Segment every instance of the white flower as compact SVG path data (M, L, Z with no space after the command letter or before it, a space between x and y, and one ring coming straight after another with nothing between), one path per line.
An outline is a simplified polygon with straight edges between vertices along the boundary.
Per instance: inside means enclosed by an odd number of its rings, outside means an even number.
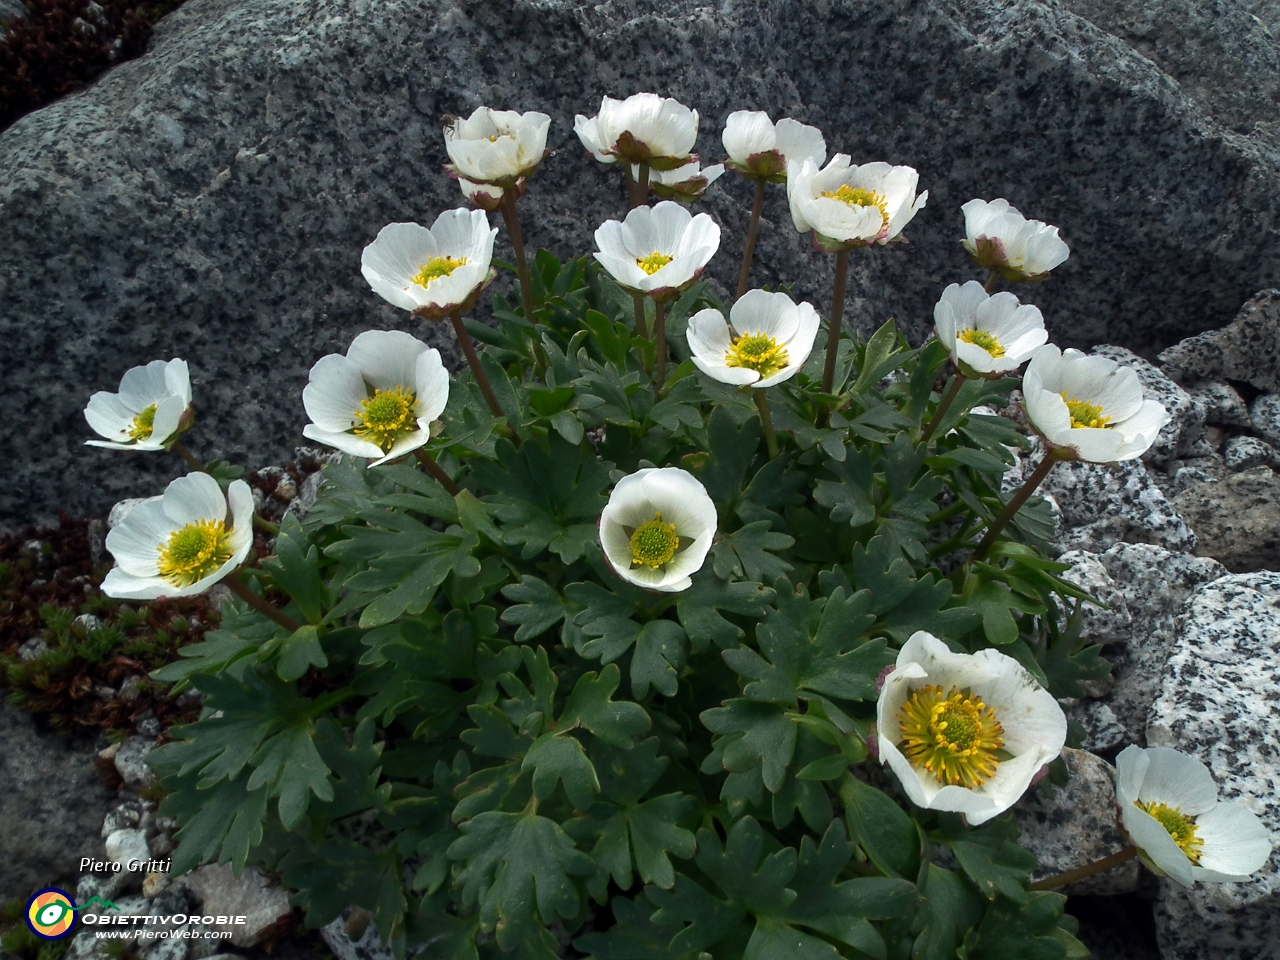
M86 445L125 450L163 450L181 431L191 400L191 391L188 364L177 358L167 361L158 360L127 370L116 394L100 390L92 395L84 411L85 419L95 431L107 440L86 440Z
M590 118L580 115L575 116L575 131L586 149L602 162L611 163L620 160L632 163L647 163L655 169L669 169L683 165L697 156L692 153L698 129L698 113L675 100L650 93L639 93L620 101L604 96L598 115Z
M816 243L827 249L884 244L900 240L902 230L925 204L928 192L916 196L918 173L913 167L877 162L851 167L849 156L837 153L821 171L812 160L794 161L788 164L787 190L794 224L800 232L814 231Z
M971 655L953 653L945 643L927 632L917 631L900 650L894 670L886 677L877 705L877 743L881 761L892 768L910 799L919 807L963 813L971 825L977 826L1006 810L1022 796L1041 767L1055 759L1064 745L1067 727L1065 715L1055 699L1014 659L990 648Z
M1067 457L1102 463L1134 459L1142 455L1155 440L1162 427L1172 418L1158 401L1146 400L1136 372L1105 357L1086 355L1072 348L1061 353L1055 345L1047 344L1036 351L1024 375L1022 387L1026 412L1033 428L1052 446L1069 452Z
M1218 789L1207 767L1197 759L1170 748L1141 748L1131 744L1116 759L1116 794L1126 832L1144 860L1154 871L1190 888L1195 881L1239 882L1264 866L1273 847L1268 832L1258 818L1241 804L1218 802Z
M454 118L444 126L444 135L452 173L476 183L510 186L533 173L546 155L546 141L551 117L535 111L521 114L515 111L499 111L481 105L466 119Z
M146 600L164 597L185 597L200 594L233 571L244 561L253 544L253 499L248 484L241 480L231 481L226 497L214 478L204 473L194 473L172 480L162 496L148 498L139 503L107 534L106 547L117 563L103 581L102 589L108 596L119 599ZM231 517L228 523L228 499Z
M729 157L726 165L753 179L762 179L777 183L786 182L788 163L812 160L819 168L826 160L826 143L819 129L788 118L780 119L775 126L766 112L741 110L730 114L722 134L722 143Z
M686 336L695 365L705 374L720 382L764 388L789 379L801 368L811 352L819 326L819 317L813 306L805 301L797 305L786 294L755 289L747 292L732 305L728 325L719 310L705 308L689 319Z
M458 182L464 197L475 206L485 211L491 212L499 209L506 191L503 187L499 187L484 183L473 182L463 177L459 177ZM522 191L522 184L511 189L517 190L517 197Z
M695 160L671 170L650 170L648 184L649 190L661 199L691 202L700 199L710 185L724 174L724 165L720 164L702 168L699 162ZM634 179L639 179L639 166L632 165L632 174Z
M367 331L355 337L345 356L333 354L321 358L311 369L303 395L304 407L312 422L303 427L304 436L351 454L372 459L375 466L424 446L430 438L430 424L442 414L449 396L449 377L437 350L401 331Z
M593 255L618 283L628 290L647 294L659 299L667 299L692 284L718 249L721 229L705 212L693 217L681 204L671 201L662 201L651 207L641 206L632 209L623 221L610 220L601 225L594 234L599 251Z
M680 592L691 586L691 575L702 568L717 528L716 509L704 486L687 471L674 467L642 469L621 479L614 488L600 518L600 541L609 565L623 580L648 589L663 592Z
M1015 295L1004 291L990 296L977 281L969 281L962 285L953 283L946 288L934 309L935 328L939 341L950 351L952 359L965 375L971 377L1003 373L1015 370L1046 342L1048 337L1041 312L1033 305L1021 305Z
M1039 280L1069 257L1069 247L1058 237L1058 228L1037 220L1028 220L1004 198L988 202L980 199L972 199L961 206L965 216L966 239L962 243L980 266L997 269L1007 280Z
M490 264L496 228L490 228L484 210L456 209L442 212L430 229L415 223L392 223L383 228L373 242L364 248L362 255L362 274L375 292L394 305L430 319L444 319L453 313L468 309L491 278Z

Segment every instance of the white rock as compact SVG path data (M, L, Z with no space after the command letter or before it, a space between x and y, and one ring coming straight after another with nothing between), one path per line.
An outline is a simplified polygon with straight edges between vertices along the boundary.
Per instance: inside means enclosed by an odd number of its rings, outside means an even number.
M1189 553L1195 549L1197 538L1140 462L1131 461L1114 465L1079 462L1066 462L1056 465L1049 473L1041 489L1054 497L1062 512L1061 542L1064 549L1100 553L1119 542L1159 544L1171 550Z
M224 928L233 931L229 943L241 947L249 947L255 944L266 929L291 912L288 892L272 883L255 867L247 867L239 877L235 876L229 864L210 864L192 871L186 875L186 884L200 902L205 914L240 916L246 916L246 924Z
M78 625L83 627L87 632L99 629L103 626L103 621L94 614L86 613L78 616L73 620L73 625Z
M107 858L113 862L119 864L124 868L132 860L145 862L151 857L145 833L138 829L121 829L113 832L106 838L105 845Z
M107 813L102 828L101 834L104 838L119 830L138 828L144 812L142 802L135 799L126 801ZM116 750L108 759L114 759Z
M26 641L19 647L17 652L19 660L25 663L34 661L44 654L48 652L50 648L46 642L42 637L32 637Z
M1061 578L1083 590L1111 609L1104 609L1086 601L1081 607L1082 637L1092 643L1114 643L1128 640L1133 623L1121 590L1112 579L1096 555L1085 551L1071 551L1056 558L1059 562L1072 564L1071 569L1060 574Z
M1280 448L1280 394L1263 394L1256 398L1250 408L1250 418L1253 429L1259 436L1274 447Z
M1184 605L1177 642L1168 658L1147 731L1148 745L1173 747L1206 762L1219 786L1221 799L1242 803L1260 817L1275 841L1280 838L1280 700L1275 693L1280 687L1280 572L1262 571L1226 576L1197 590ZM1246 883L1204 884L1187 891L1165 880L1156 912L1162 956L1168 960L1252 960L1280 956L1280 860L1275 856Z
M345 930L345 923L350 913L349 907L342 915L321 929L322 938L338 960L394 960L394 954L389 945L383 945L375 923L370 922L358 940L352 940Z
M122 743L114 758L115 767L126 785L136 790L143 789L155 783L155 774L145 762L146 757L156 745L155 739L149 737L131 736Z

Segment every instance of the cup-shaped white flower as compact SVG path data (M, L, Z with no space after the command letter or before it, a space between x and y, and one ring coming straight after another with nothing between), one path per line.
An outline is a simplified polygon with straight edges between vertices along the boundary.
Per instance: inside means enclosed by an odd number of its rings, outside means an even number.
M402 331L365 331L354 339L345 355L331 354L320 359L311 369L303 395L304 407L312 422L303 427L304 436L347 453L372 459L376 465L411 452L428 443L431 423L442 414L449 396L449 377L437 350Z
M1022 384L1026 414L1033 428L1045 439L1059 459L1077 459L1103 463L1136 459L1152 445L1162 427L1172 418L1158 401L1146 399L1136 372L1105 357L1086 355L1072 348L1063 352L1051 343L1038 348L1027 367Z
M610 566L623 580L648 589L663 592L679 592L691 586L691 576L703 566L717 528L716 509L705 488L694 476L679 467L643 468L620 480L613 490L600 518L600 542Z
M775 183L786 182L788 163L810 160L819 168L826 161L826 145L822 133L816 128L786 117L774 124L766 112L741 110L730 114L722 134L722 143L729 157L725 165L752 179L760 179Z
M489 212L497 211L501 206L506 192L506 188L483 183L474 182L459 176L458 181L464 197L477 208ZM512 188L520 196L523 191L523 182Z
M794 161L788 164L787 188L791 212L796 229L801 232L813 231L815 244L827 251L901 241L901 232L927 201L927 191L917 196L918 173L914 168L879 162L851 166L849 155L837 154L821 169L812 160Z
M981 824L1012 806L1028 788L1039 769L1056 758L1064 745L1067 728L1066 717L1055 699L1016 660L991 648L971 655L953 653L941 639L919 630L900 649L895 668L886 678L877 703L877 743L881 761L892 768L910 799L919 807L963 813L971 825Z
M215 479L206 473L194 473L172 480L163 495L149 498L136 505L109 533L104 544L117 563L103 581L102 589L108 596L119 599L146 600L162 597L184 597L200 594L235 570L245 559L253 544L253 500L249 486L242 480L232 481L225 496Z
M651 171L648 182L649 190L661 199L674 200L690 203L701 198L708 187L724 174L724 165L719 164L703 168L697 160L673 169L664 171L658 170ZM632 177L638 181L639 175L639 167L632 165Z
M441 213L430 229L415 223L395 223L385 226L362 253L362 274L375 292L393 305L429 319L441 319L470 308L493 276L490 265L497 228L490 228L484 210L454 209Z
M953 361L964 375L971 378L997 375L1015 370L1031 357L1047 340L1048 336L1041 311L1033 305L1020 303L1015 295L1004 291L990 296L979 282L969 281L963 284L949 284L934 309L935 328L938 339L950 352Z
M1218 788L1206 766L1200 760L1169 748L1141 748L1133 745L1121 752L1116 761L1116 793L1124 827L1144 862L1160 875L1165 875L1190 888L1195 881L1239 882L1263 867L1271 855L1272 843L1267 829L1255 815L1241 804L1218 802Z
M158 360L127 370L116 393L100 391L92 395L84 411L87 422L104 440L88 440L85 444L113 449L154 451L166 449L189 422L188 412L191 402L189 370L186 361L176 358L169 361Z
M630 210L624 221L610 220L601 225L594 234L598 249L594 257L620 285L630 291L646 294L661 300L670 299L695 281L719 247L721 229L706 212L693 216L679 202L663 201L651 207L640 206Z
M523 112L494 110L481 105L467 119L451 118L444 127L446 148L451 161L447 168L452 174L473 182L508 187L533 173L547 154L546 141L551 117L535 111Z
M765 388L789 379L802 367L811 352L819 326L819 317L813 306L805 301L797 305L786 294L755 289L747 292L732 305L728 323L718 309L704 309L689 319L686 336L695 365L708 376L721 382L758 388Z
M1069 247L1059 237L1058 228L1037 220L1029 220L1002 198L988 202L980 199L970 200L961 206L965 216L966 239L962 242L979 266L997 270L1007 281L1040 280L1069 257Z
M664 98L652 93L639 93L620 101L606 96L602 100L599 113L595 117L575 116L575 132L586 149L602 162L646 163L655 170L666 170L681 166L697 156L692 153L698 129L698 112L670 98Z

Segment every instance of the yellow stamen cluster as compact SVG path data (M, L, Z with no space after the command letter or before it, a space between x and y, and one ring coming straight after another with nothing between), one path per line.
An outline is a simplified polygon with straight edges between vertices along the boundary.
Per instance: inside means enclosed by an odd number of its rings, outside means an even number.
M222 521L200 520L189 524L171 534L167 543L159 547L158 574L168 582L179 587L189 586L214 573L231 558L233 551L229 541L229 532Z
M1102 406L1086 401L1071 398L1065 391L1061 395L1068 409L1072 428L1107 428L1111 418L1104 415Z
M152 404L143 410L134 417L128 432L129 437L135 441L147 440L152 436L154 429L154 420L158 405Z
M648 275L652 275L666 265L671 262L673 258L660 252L656 251L645 257L636 259L637 265Z
M1198 836L1194 819L1165 804L1153 801L1137 801L1135 805L1158 821L1164 827L1176 844L1188 858L1193 865L1198 863L1202 852L1203 840Z
M403 387L396 387L390 390L377 389L374 395L362 401L359 410L355 411L353 430L355 435L376 445L385 452L390 450L399 436L417 428L415 413L416 396L413 392Z
M882 215L882 226L888 223L889 218L886 199L883 195L864 188L857 188L847 185L843 185L835 191L822 191L820 196L837 200L851 206L877 207Z
M633 566L645 566L656 569L670 561L674 556L679 544L679 538L674 524L662 521L660 513L655 512L654 519L646 522L635 528L630 538L630 545Z
M993 777L1000 761L994 753L1003 748L1003 729L994 712L978 696L953 687L945 695L942 686L930 685L915 691L899 710L899 725L902 738L898 746L913 766L921 767L945 784L974 788Z
M467 257L454 258L445 256L432 258L422 265L419 271L413 278L413 282L425 288L434 280L450 275L453 271L467 263Z
M735 338L725 356L725 366L751 369L759 373L762 380L785 368L789 362L788 353L784 345L778 343L772 336L761 333L748 333Z
M994 358L1002 358L1005 354L1005 350L996 337L989 332L975 329L964 329L957 334L958 339L964 342L976 345L987 352Z

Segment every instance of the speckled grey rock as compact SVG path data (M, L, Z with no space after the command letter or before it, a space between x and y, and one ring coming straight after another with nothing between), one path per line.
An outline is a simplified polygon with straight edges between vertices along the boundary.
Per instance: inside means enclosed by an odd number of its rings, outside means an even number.
M1267 467L1256 467L1218 481L1197 485L1177 495L1175 506L1198 535L1196 554L1216 558L1234 573L1261 569L1280 570L1280 479Z
M1280 573L1260 572L1228 576L1198 590L1187 602L1180 623L1179 640L1168 659L1147 730L1149 744L1172 747L1194 755L1207 764L1219 786L1221 799L1243 803L1259 816L1275 838L1280 839L1280 707L1275 692L1280 686ZM1246 883L1200 885L1188 892L1166 881L1155 913L1165 960L1251 960L1280 958L1280 870L1274 853L1269 863Z
M209 864L192 871L184 877L186 884L198 901L206 914L247 917L244 924L219 927L231 931L230 943L235 946L250 947L257 943L264 931L291 912L289 894L276 883L271 882L255 867L247 867L239 877L235 876L230 864Z
M147 756L156 746L155 738L140 736L131 736L123 742L114 757L114 763L117 771L126 784L135 790L145 789L155 783L157 777L145 761Z
M171 918L178 915L188 916L192 907L181 885L174 885L152 899L137 895L121 897L113 901L117 909L109 914L156 916L156 921L145 924L145 929L157 933L163 931L172 932L181 926L171 922L162 922L161 918ZM184 960L192 944L201 942L175 937L153 937L132 941L139 956L145 960ZM83 925L73 939L66 960L103 960L118 955L118 949L110 949L113 940L95 937L95 926Z
M1224 460L1226 468L1233 471L1243 471L1259 465L1268 466L1277 464L1277 454L1275 448L1265 442L1254 437L1236 436L1227 441L1224 450Z
M1097 700L1081 700L1065 708L1068 718L1079 723L1085 732L1082 744L1084 749L1096 753L1114 751L1130 740L1128 733L1108 704Z
M321 929L321 935L337 960L394 960L394 954L390 946L383 945L375 924L369 923L358 940L353 940L344 927L350 912L349 908L343 914Z
M1145 398L1160 402L1172 418L1160 432L1155 442L1142 456L1142 461L1153 464L1163 464L1177 457L1180 452L1191 451L1193 443L1202 435L1206 412L1205 406L1195 401L1191 395L1152 364L1123 347L1106 345L1095 347L1091 353L1106 357L1135 370L1141 383Z
M1066 461L1054 467L1041 488L1054 497L1062 512L1061 544L1067 551L1076 549L1100 553L1118 542L1155 543L1176 551L1191 552L1197 543L1194 535L1139 460L1111 465Z
M909 229L910 246L854 257L848 322L864 328L896 315L919 341L943 284L977 275L961 251L959 205L974 197L1007 197L1029 215L1058 224L1074 253L1034 295L1060 344L1116 342L1148 350L1229 322L1245 299L1280 275L1280 163L1268 125L1275 109L1265 98L1229 92L1266 88L1273 76L1249 77L1263 28L1241 8L1227 5L1194 23L1211 58L1169 56L1166 73L1143 42L1111 36L1106 15L1033 0L725 0L674 0L659 7L636 0L316 0L192 0L159 25L149 54L118 67L85 91L20 120L0 136L0 296L8 375L0 383L0 404L14 412L0 432L0 461L17 466L0 493L0 519L11 525L50 519L56 506L78 514L104 513L115 499L157 493L175 470L168 457L133 458L79 446L89 434L80 411L90 391L114 387L126 367L158 357L188 358L200 420L190 442L199 455L270 463L297 438L304 421L299 396L310 364L369 327L421 328L371 294L358 271L359 251L387 221L431 218L460 199L456 185L439 174L445 155L437 118L485 104L549 112L553 149L522 203L527 239L567 257L588 253L594 228L624 206L616 173L585 159L571 129L574 112L594 112L600 97L653 89L684 99L705 117L698 149L719 159L719 127L730 110L753 106L818 124L834 151L916 165L930 203ZM816 253L792 228L781 189L768 192L754 282L795 284L798 295L826 304L834 259ZM722 286L731 284L749 207L749 185L726 176L703 204L726 228L724 246L708 272ZM1227 70L1232 87L1212 97L1205 70ZM427 334L456 360L450 333L438 327ZM1197 14L1197 0L1167 0L1184 17Z
M1280 448L1280 394L1274 393L1261 395L1254 400L1250 407L1250 418L1252 427L1257 434L1273 446Z
M1113 580L1122 590L1133 624L1130 642L1111 648L1107 656L1112 660L1115 685L1106 702L1127 732L1127 743L1142 743L1149 709L1157 693L1165 661L1176 637L1177 617L1186 598L1200 586L1226 575L1229 571L1215 560L1184 555L1151 544L1120 544L1103 553L1099 558Z
M1192 396L1199 399L1204 406L1207 424L1221 426L1250 428L1251 424L1247 405L1236 389L1226 382L1214 380L1191 384L1186 388ZM1164 372L1170 373L1169 367L1165 367Z
M1172 474L1153 473L1152 479L1171 500L1183 491L1199 484L1223 479L1227 473L1225 459L1221 454L1212 457L1194 458L1176 461L1168 466L1174 467Z
M1039 866L1031 879L1038 880L1077 868L1121 850L1128 844L1117 823L1114 767L1087 751L1064 748L1062 755L1070 774L1068 785L1054 789L1053 799L1047 799L1037 790L1030 790L1013 809L1022 830L1020 843L1038 857ZM1137 889L1138 863L1131 861L1125 865L1094 876L1063 889L1066 894L1122 894Z
M1072 564L1071 568L1058 575L1088 593L1105 605L1109 610L1087 602L1081 607L1081 637L1092 643L1114 643L1127 640L1131 632L1132 620L1125 602L1123 593L1111 578L1096 555L1083 551L1070 551L1056 558L1059 562Z
M1280 290L1270 289L1259 293L1244 304L1235 320L1225 327L1189 338L1162 352L1158 358L1168 374L1180 380L1227 379L1246 382L1263 391L1280 392Z

